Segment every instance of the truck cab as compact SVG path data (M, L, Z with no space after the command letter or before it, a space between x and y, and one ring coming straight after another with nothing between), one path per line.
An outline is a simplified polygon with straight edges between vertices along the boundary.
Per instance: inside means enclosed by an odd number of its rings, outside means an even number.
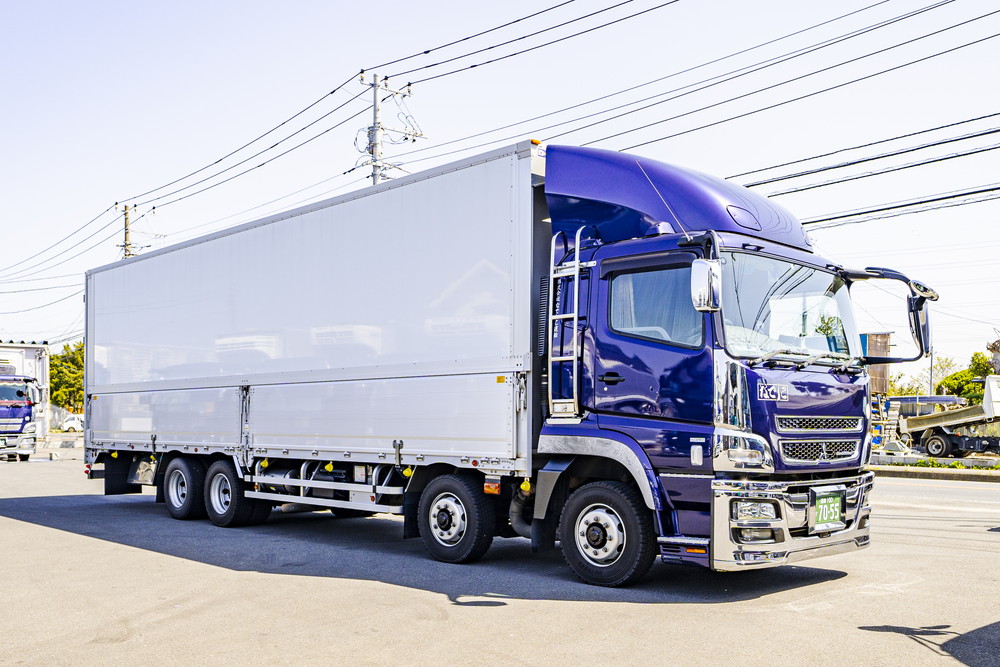
M539 451L554 455L546 465L553 470L568 468L570 478L586 478L589 457L618 458L634 480L654 518L658 554L665 560L732 570L771 566L868 546L872 473L865 470L870 453L868 365L902 360L865 357L851 302L851 286L859 281L886 280L905 282L910 294L905 303L921 356L930 349L925 304L937 296L925 286L884 268L852 272L816 254L797 219L777 205L733 184L673 166L608 151L548 146L546 192L553 225L549 415L542 428ZM594 512L570 519L575 530L562 536L564 553L577 572L625 573L619 554L605 550L606 533L567 549L572 534L589 535Z
M36 444L40 431L39 426L40 416L38 408L41 394L36 378L13 375L0 375L0 454L11 460L27 461L36 450Z

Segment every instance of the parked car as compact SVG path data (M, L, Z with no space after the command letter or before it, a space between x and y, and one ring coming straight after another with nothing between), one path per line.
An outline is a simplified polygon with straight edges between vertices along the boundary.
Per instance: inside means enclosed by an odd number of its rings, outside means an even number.
M83 431L83 418L79 415L71 415L62 421L60 425L60 430L67 432L74 432Z

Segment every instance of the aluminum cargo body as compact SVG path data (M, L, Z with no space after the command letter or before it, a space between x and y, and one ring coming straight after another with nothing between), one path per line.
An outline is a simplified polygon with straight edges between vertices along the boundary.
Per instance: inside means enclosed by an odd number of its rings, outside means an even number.
M532 445L541 411L526 409L536 404L539 355L537 296L545 272L550 232L540 194L533 194L532 167L542 168L529 143L284 213L87 272L86 389L90 417L86 434L89 460L100 449L218 452L250 457L343 459L427 464L439 460L464 467L529 472Z

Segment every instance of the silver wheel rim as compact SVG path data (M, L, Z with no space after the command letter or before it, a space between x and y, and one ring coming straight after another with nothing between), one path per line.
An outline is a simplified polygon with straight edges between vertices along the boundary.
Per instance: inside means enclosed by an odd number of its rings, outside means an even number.
M209 495L212 507L216 514L221 515L225 514L231 506L232 500L232 488L230 482L225 474L217 474L212 478Z
M436 496L430 506L428 517L432 534L438 543L447 547L452 547L459 543L465 534L467 527L467 518L465 506L458 497L450 492L446 492Z
M944 447L943 440L939 438L935 437L929 440L927 446L927 450L929 454L935 455L943 453Z
M172 506L178 508L183 507L188 495L188 481L182 470L176 469L169 474L167 481L167 496Z
M607 567L615 563L622 555L626 541L626 534L622 519L612 508L604 504L591 504L579 514L576 526L576 544L579 552L589 563L598 567Z

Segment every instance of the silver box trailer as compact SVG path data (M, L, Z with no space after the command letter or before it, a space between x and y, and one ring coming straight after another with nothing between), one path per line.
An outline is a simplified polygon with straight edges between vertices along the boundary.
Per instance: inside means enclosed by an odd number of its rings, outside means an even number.
M533 221L532 165L541 168L528 143L302 208L87 272L86 389L89 416L85 438L88 463L111 451L224 454L246 465L263 457L270 463L346 461L361 465L428 465L435 462L505 474L529 475L538 414L528 409L540 389L525 382L530 365L539 363L537 285L546 271L549 231Z

